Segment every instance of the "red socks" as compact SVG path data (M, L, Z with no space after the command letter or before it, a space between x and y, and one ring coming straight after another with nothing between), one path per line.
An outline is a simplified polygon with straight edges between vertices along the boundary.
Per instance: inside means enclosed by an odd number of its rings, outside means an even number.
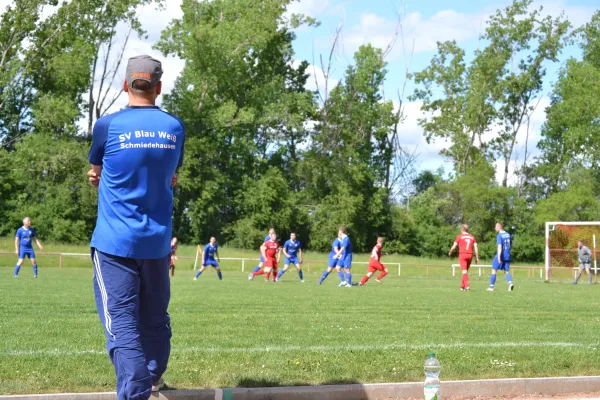
M462 288L465 288L470 287L469 283L468 274L463 274L462 277Z
M377 277L377 279L381 280L384 277L389 273L385 271L382 271Z
M261 269L258 271L253 273L253 276L263 275L265 273L263 269Z
M368 275L365 275L360 282L363 286L370 278Z

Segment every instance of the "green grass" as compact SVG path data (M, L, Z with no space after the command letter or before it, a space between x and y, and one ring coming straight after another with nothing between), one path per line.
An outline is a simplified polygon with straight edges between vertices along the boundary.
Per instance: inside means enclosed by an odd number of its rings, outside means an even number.
M165 377L170 386L178 388L296 385L348 382L374 383L423 380L422 364L428 351L436 351L442 365L442 378L448 380L462 379L600 374L600 356L597 349L600 299L597 286L545 283L528 277L525 270L517 273L515 292L508 293L502 278L495 293L486 292L487 278L473 277L471 293L458 291L459 280L448 275L425 278L416 271L407 277L389 276L381 286L372 281L365 287L337 288L338 279L333 273L321 287L316 285L320 272L307 273L305 284L299 283L295 272L288 272L281 283L248 282L245 274L225 268L224 281L218 281L214 271L208 271L197 281L192 280L193 272L187 267L178 269L172 284L172 357ZM49 268L42 265L39 279L33 280L29 265L24 268L19 279L10 278L13 268L0 267L0 394L99 391L114 390L115 381L113 369L104 350L104 336L93 302L91 268ZM356 267L355 280L364 272L364 267Z

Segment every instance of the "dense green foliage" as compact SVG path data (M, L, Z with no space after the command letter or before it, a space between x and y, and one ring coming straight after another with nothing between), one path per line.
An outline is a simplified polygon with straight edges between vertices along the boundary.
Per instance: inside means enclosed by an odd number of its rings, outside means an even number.
M306 90L309 64L294 57L295 28L317 24L310 16L286 14L290 0L217 0L209 1L183 0L183 18L172 21L155 47L167 55L177 55L186 62L173 91L164 96L163 107L181 118L187 127L186 158L177 188L174 221L175 234L185 242L205 241L213 233L223 243L242 248L256 248L271 225L284 236L293 229L312 250L327 251L338 226L348 226L357 251L367 251L379 234L388 238L388 251L411 255L440 256L446 253L460 224L469 222L485 256L493 252L493 224L503 220L515 237L515 257L525 262L543 259L542 224L548 220L599 220L600 129L600 11L588 25L571 32L568 20L546 17L527 0L519 0L491 16L483 37L485 45L471 57L454 42L438 43L438 51L425 70L412 74L417 88L411 98L423 102L421 123L427 141L447 140L449 144L442 154L453 161L452 172L423 171L417 176L402 147L402 115L382 93L388 71L384 51L365 44L355 54L338 85L324 93ZM85 242L93 230L96 198L85 177L90 125L108 109L107 90L115 76L101 68L105 54L116 49L115 35L117 24L125 24L137 35L145 34L134 13L139 4L160 4L161 0L75 0L57 3L57 11L40 23L41 9L51 1L39 0L11 4L0 17L0 92L0 235L12 234L25 214L33 218L41 238L72 243ZM525 128L540 96L548 64L557 63L563 47L572 42L581 46L583 57L566 61L555 83L539 147L540 156L516 167L517 180L509 183L507 166L499 184L495 175L495 160L514 163L517 132Z

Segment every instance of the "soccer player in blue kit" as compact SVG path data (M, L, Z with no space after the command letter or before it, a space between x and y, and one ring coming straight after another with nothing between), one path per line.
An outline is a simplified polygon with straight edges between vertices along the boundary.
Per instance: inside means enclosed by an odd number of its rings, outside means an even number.
M343 267L345 271L345 280L337 286L340 286L352 287L352 276L351 272L352 258L352 244L348 235L347 234L347 230L345 227L341 227L339 231L341 243L340 247L341 247L340 255L338 259L337 267Z
M91 253L94 269L94 290L97 309L107 340L106 347L116 373L118 400L136 399L145 400L164 386L163 374L166 370L170 354L171 329L168 308L170 297L169 267L172 231L173 189L177 182L176 169L182 165L185 134L183 123L175 117L159 109L155 104L162 87L161 77L163 72L161 62L149 56L136 56L128 60L123 88L129 98L128 107L118 112L102 117L95 123L89 157L92 168L88 173L89 181L98 188L98 216L91 242Z
M43 251L43 247L37 236L35 229L31 225L31 221L29 217L25 217L23 221L23 226L18 229L15 236L15 254L19 257L14 271L14 278L18 278L19 272L25 257L28 257L31 261L34 274L34 278L38 278L38 267L33 247L32 240L36 240L35 241L41 251Z
M340 285L345 282L344 274L341 272L341 268L338 264L339 258L341 255L341 242L342 236L339 231L337 238L333 241L331 250L330 254L328 258L328 266L326 270L322 275L318 283L320 285L328 276L335 267L341 282Z
M219 280L222 280L222 275L219 264L220 260L218 249L218 245L214 236L212 236L209 243L205 247L203 252L202 261L202 266L196 274L193 280L197 280L202 273L203 273L207 266L211 266L216 269ZM215 259L215 254L216 256L217 259Z
M492 265L492 274L490 278L490 287L486 290L490 291L494 291L497 271L501 270L505 272L506 281L508 282L508 291L514 291L514 286L510 272L511 251L512 243L512 239L510 234L504 231L502 223L497 223L495 227L497 233L497 254L494 258Z
M303 273L301 267L302 261L303 263L302 249L300 241L296 239L296 233L292 232L290 235L290 239L286 241L283 247L284 259L284 267L277 276L276 281L277 282L287 270L289 268L290 264L294 264L298 272L299 276L301 282L304 282L303 277Z

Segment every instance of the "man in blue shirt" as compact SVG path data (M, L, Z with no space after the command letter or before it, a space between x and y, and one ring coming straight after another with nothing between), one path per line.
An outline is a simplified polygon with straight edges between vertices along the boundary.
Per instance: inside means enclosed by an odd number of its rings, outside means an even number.
M496 223L495 229L498 234L496 239L497 245L497 254L494 258L492 265L492 274L490 278L490 287L486 290L490 291L494 291L497 271L502 269L505 273L505 276L508 283L508 291L514 291L514 286L510 272L511 249L512 245L512 239L510 234L504 231L502 223Z
M301 243L296 238L296 233L292 232L290 235L290 240L286 241L283 247L284 259L284 267L277 276L276 283L288 269L290 264L294 264L298 272L299 276L301 282L303 282L303 273L301 267L303 260Z
M347 234L347 230L344 226L339 229L339 233L341 236L341 246L340 255L338 259L338 267L343 267L345 271L346 280L342 282L338 286L352 287L352 276L351 272L352 256L352 244L348 235Z
M342 234L338 231L337 238L333 241L331 251L328 258L328 266L326 270L322 275L318 283L320 286L327 277L333 269L335 267L341 282L340 285L345 282L345 278L340 266L338 266L338 261L341 256Z
M147 55L129 58L123 87L129 98L129 106L121 111L101 118L95 123L89 157L92 169L87 173L91 183L98 188L98 218L91 242L91 254L94 266L94 288L97 308L107 339L107 350L116 370L118 399L148 399L153 391L158 391L165 385L162 376L166 369L170 353L170 317L167 311L170 298L169 267L172 231L173 187L177 182L176 170L183 162L184 126L180 120L156 107L156 99L161 92L162 67L160 62Z
M212 236L208 244L204 248L202 258L203 262L201 267L194 277L194 280L197 280L198 278L206 268L207 266L211 266L215 268L217 272L219 280L222 280L222 274L219 265L220 259L218 251L218 245L214 236ZM215 258L216 255L217 261Z
M23 226L18 229L15 236L15 254L19 257L14 271L14 278L18 278L19 272L25 257L29 258L32 264L34 274L34 278L38 278L38 268L33 247L32 240L35 240L40 250L43 251L43 247L37 237L35 229L31 227L31 221L29 217L25 217L23 221Z

